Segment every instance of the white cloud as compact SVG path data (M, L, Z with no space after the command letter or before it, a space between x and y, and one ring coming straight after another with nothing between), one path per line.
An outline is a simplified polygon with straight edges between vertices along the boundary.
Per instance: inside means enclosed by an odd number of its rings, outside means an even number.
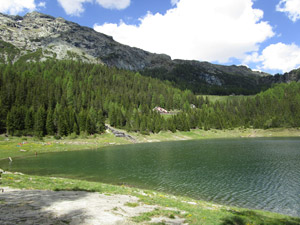
M289 45L279 42L279 43L270 45L263 50L261 55L260 55L256 52L251 55L247 56L247 57L244 62L247 63L252 62L256 63L260 63L262 64L256 68L258 69L273 70L277 70L283 72L288 72L292 70L293 69L300 67L300 47L293 43Z
M172 58L191 59L210 61L227 62L231 57L242 58L246 52L256 51L259 44L274 35L272 28L267 22L262 21L263 15L262 10L252 8L253 2L250 0L212 0L208 1L190 0L180 0L177 4L175 8L169 10L164 14L153 14L149 12L146 16L140 19L140 25L128 25L121 21L120 24L112 24L94 25L94 30L113 36L116 41L132 46L138 47L152 52L169 54Z
M46 8L46 2L40 2L38 5L38 7L45 8Z
M92 0L58 0L59 4L62 6L66 13L66 14L76 16L78 16L85 11L84 10L83 4L88 2L92 2Z
M172 6L176 5L179 1L180 0L171 0L171 4Z
M35 0L0 0L0 12L9 14L14 15L15 15L26 10L30 11L34 11L36 8Z
M117 9L119 10L127 8L130 4L130 0L96 0L96 2L102 6L102 7L110 9Z
M299 18L300 20L300 0L280 0L279 4L276 6L276 10L280 12L283 12L287 14L290 20L293 20L291 21L296 22Z
M258 52L253 52L252 54L246 55L243 61L244 64L251 63L258 63L264 60L259 56Z
M80 16L80 14L84 12L85 9L83 4L86 3L94 3L98 4L104 8L111 9L117 9L119 10L127 8L130 4L130 0L57 0L61 6L62 6L66 13L66 14L74 16Z

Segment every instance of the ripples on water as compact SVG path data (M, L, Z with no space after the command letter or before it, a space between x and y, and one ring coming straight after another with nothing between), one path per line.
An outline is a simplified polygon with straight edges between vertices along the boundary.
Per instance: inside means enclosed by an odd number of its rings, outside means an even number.
M115 146L105 150L94 151L68 152L55 153L40 155L36 158L16 159L13 163L12 170L43 175L75 177L83 179L99 181L118 184L122 182L144 188L148 188L175 194L186 195L194 198L243 207L267 210L300 217L300 139L294 138L258 139L243 139L209 140L174 142L131 145L127 146Z

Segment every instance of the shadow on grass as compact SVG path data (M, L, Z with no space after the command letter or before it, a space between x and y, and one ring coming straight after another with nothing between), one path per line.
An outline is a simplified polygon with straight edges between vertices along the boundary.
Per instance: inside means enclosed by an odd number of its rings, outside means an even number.
M223 219L221 224L224 225L245 225L249 224L270 225L300 225L300 218L292 218L294 217L278 219L276 218L271 218L252 211L242 211L240 212L232 210L228 210L226 211L232 213L232 216L229 216Z
M76 208L63 212L61 211L58 213L52 210L53 206L62 202L62 201L66 201L71 203L79 200L87 196L87 192L72 192L74 193L64 192L62 196L60 193L56 192L36 190L21 190L7 191L6 187L4 191L0 193L0 224L14 225L17 224L57 224L55 225L70 224L72 221L72 224L77 225L81 224L86 219L88 215L85 214L85 210L81 208ZM78 219L74 221L74 217L78 217Z

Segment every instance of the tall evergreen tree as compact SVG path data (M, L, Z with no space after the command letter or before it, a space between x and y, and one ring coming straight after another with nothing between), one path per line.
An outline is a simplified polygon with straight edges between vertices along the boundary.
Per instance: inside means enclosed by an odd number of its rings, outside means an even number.
M67 136L68 134L68 129L67 122L64 115L60 115L62 116L59 116L58 125L58 134L61 136Z
M80 111L78 119L79 123L79 127L80 133L85 132L86 130L87 118L86 111L84 109L80 109L82 110Z
M34 130L34 125L35 121L34 116L34 110L31 106L27 111L26 113L25 120L25 132L28 136L29 135L33 134Z
M10 135L14 135L15 129L14 124L14 120L13 116L11 112L8 112L7 115L6 125L7 133Z
M54 135L55 133L54 118L54 113L52 109L51 108L49 109L48 110L46 122L46 130L48 135Z
M35 122L34 127L35 135L39 137L43 137L45 135L46 131L45 127L46 123L46 119L47 115L45 110L43 106L40 106L35 116Z

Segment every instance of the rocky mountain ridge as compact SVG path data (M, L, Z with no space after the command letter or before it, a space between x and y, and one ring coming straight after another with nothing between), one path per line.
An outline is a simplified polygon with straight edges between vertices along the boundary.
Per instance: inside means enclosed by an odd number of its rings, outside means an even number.
M46 56L54 55L57 59L75 58L93 63L103 63L109 66L115 66L122 69L135 70L140 70L161 61L171 61L171 58L165 55L152 54L142 50L117 43L109 36L97 32L90 28L81 26L75 23L67 21L62 18L56 18L36 12L26 14L24 17L16 16L11 16L0 14L0 32L2 40L13 45L22 51L29 51L34 52L41 49Z
M153 72L158 70L163 71L169 75L165 79L160 75L155 77L160 79L175 80L180 76L179 82L184 82L187 86L192 85L197 92L197 85L203 85L224 87L247 88L255 88L258 84L269 85L269 83L290 81L293 77L275 79L270 74L254 71L244 66L225 66L213 64L205 62L182 60L172 60L170 56L163 54L155 54L136 48L127 46L114 41L112 37L95 31L91 28L82 26L59 17L57 18L37 12L27 13L24 17L18 16L10 16L0 13L0 55L0 62L5 63L10 61L13 63L21 59L27 61L42 61L48 58L81 60L85 62L102 64L128 70L139 71L143 74L144 70L148 76L152 76Z

